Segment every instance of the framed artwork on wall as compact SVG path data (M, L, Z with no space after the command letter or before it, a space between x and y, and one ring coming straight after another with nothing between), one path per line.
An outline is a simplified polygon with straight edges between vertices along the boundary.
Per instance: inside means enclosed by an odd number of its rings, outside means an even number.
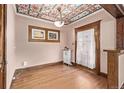
M32 29L32 39L34 39L45 40L46 36L45 38L45 30L36 29Z
M40 27L29 25L28 28L28 41L31 42L60 42L60 32L61 31L52 29Z
M48 31L48 35L47 35L48 37L48 41L55 42L60 42L60 32L58 31Z

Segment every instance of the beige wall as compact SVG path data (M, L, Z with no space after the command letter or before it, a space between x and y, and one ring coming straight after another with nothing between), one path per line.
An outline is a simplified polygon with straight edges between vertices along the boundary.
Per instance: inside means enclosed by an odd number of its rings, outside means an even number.
M7 83L6 81L7 88L9 88L11 83L14 72L15 72L16 64L15 49L15 16L12 5L7 5L7 30L6 35L7 43L6 41L7 46L6 50L7 49L6 53L7 51L6 56L7 54Z
M51 63L55 62L62 61L62 50L63 48L66 44L66 33L61 29L54 26L53 23L45 22L46 21L36 20L31 18L27 18L22 16L16 16L16 55L17 61L16 68L22 68L32 66L44 64ZM60 35L60 43L54 43L38 42L28 42L28 25L32 25L42 27L54 29L58 29L62 30L60 32L61 37ZM25 66L23 66L23 62L26 61L27 63L27 65Z
M75 33L74 28L75 28L91 23L96 21L101 20L100 31L101 31L100 35L100 39L101 45L100 43L101 49L101 69L100 67L101 72L107 73L107 55L104 51L103 53L103 49L112 49L116 48L116 42L115 44L116 40L116 22L115 18L114 18L104 10L103 9L93 14L86 17L85 18L78 21L69 25L64 27L65 29L64 31L68 32L67 33L67 41L68 41L67 43L69 48L71 48L73 52L72 56L72 60L74 63L75 57L75 44L74 46L75 40Z

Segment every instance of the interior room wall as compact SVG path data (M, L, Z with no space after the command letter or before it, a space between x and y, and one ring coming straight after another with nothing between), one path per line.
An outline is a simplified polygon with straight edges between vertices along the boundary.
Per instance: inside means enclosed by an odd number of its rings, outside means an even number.
M8 3L7 8L7 25L6 38L6 42L7 40L6 45L6 50L7 48L6 52L7 60L6 58L7 62L7 74L6 77L7 75L6 80L7 78L6 86L7 88L11 88L10 87L12 80L16 67L16 63L15 48L15 17L14 10L12 6L13 5L9 5Z
M58 28L52 23L44 21L31 18L29 18L22 16L16 15L16 54L17 62L16 66L17 70L19 68L23 68L37 65L41 65L44 64L57 62L62 61L62 50L66 44L66 34L63 30L62 28ZM54 29L60 30L60 43L40 42L28 42L28 25L32 25L42 27ZM23 67L23 62L26 62L26 65L24 66Z
M99 21L97 20L101 20L100 29L101 33L100 31L100 41L101 53L100 58L101 56L100 71L106 73L107 73L107 54L102 50L107 49L115 49L116 47L116 19L112 16L106 11L103 9L101 10L100 10L80 20L78 20L78 21L64 27L66 32L67 32L67 43L68 47L72 49L72 62L75 62L75 31L74 29L81 26L94 22Z

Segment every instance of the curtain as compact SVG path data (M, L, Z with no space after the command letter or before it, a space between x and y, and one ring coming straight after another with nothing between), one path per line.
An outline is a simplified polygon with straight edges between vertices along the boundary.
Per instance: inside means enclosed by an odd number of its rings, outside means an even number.
M88 29L90 30L81 31L77 33L77 52L76 50L77 54L76 59L77 60L77 64L79 64L87 67L92 69L95 68L95 40L94 33L94 29Z

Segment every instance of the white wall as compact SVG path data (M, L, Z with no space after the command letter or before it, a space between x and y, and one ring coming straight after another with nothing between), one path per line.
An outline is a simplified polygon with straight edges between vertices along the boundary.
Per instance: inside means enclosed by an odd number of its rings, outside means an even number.
M118 76L119 74L118 78L119 76L118 81L118 85L120 89L124 82L124 54L123 54L119 56L119 60L118 71Z
M7 43L6 41L7 47L6 46L7 52L6 50L7 54L6 52L7 57L7 83L6 81L7 88L9 88L11 84L12 78L14 74L16 66L16 62L15 51L15 16L12 5L7 5L7 28L6 37L7 41L6 39Z
M17 61L16 68L24 68L23 63L25 61L29 62L28 63L26 67L38 65L50 63L61 61L62 61L62 50L66 44L66 33L59 28L55 27L53 23L51 25L51 23L39 20L31 19L33 18L28 18L21 16L16 16L16 55ZM60 33L61 37L60 35L60 43L55 43L39 42L28 42L28 25L32 25L42 27L61 30Z
M72 60L74 63L75 57L75 32L74 28L76 28L90 23L100 20L102 20L100 26L100 31L101 31L100 35L100 39L101 45L100 43L101 49L101 64L100 62L101 66L100 64L101 67L100 68L101 72L107 73L107 55L104 51L103 53L103 49L112 49L116 48L116 22L115 18L114 18L107 12L103 9L101 10L100 10L97 12L96 12L93 14L86 17L85 18L71 24L64 27L64 31L68 32L67 33L67 41L68 41L67 43L69 48L71 48L73 52L72 56Z

